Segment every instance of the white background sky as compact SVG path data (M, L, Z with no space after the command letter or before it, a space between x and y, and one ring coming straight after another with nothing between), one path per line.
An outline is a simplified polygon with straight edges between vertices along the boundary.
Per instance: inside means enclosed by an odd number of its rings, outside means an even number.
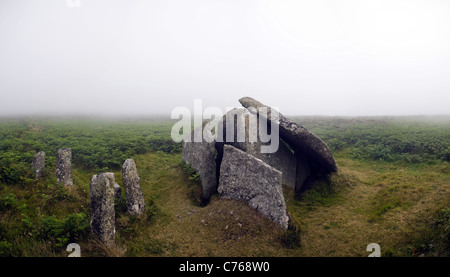
M48 113L81 113L115 115L154 114L169 113L177 106L186 106L193 110L194 97L202 99L204 107L216 106L225 111L225 107L240 106L237 100L244 96L254 97L265 104L278 107L284 115L385 115L450 114L450 1L444 0L382 0L376 1L354 0L305 1L283 0L80 0L80 7L69 8L66 0L0 0L0 115Z

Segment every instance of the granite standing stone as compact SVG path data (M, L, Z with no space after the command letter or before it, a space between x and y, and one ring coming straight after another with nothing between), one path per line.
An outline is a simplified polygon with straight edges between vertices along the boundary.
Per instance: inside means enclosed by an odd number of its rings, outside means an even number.
M92 217L90 223L92 232L96 235L99 240L108 246L113 246L115 237L115 220L114 197L114 184L115 182L114 173L101 173L101 174L92 176L90 183L90 196Z
M57 151L57 156L56 173L57 183L60 184L67 186L72 186L73 184L72 173L72 164L71 166L72 153L70 148L62 148Z
M114 192L115 198L120 199L121 197L121 189L120 185L116 182L115 184L114 182Z
M203 128L200 127L193 130L191 134L191 142L186 142L184 139L182 143L183 148L182 153L182 160L187 163L189 163L191 167L197 171L200 177L200 181L202 186L202 199L209 200L210 196L217 191L217 182L216 153L215 144L214 140L210 141L203 139L199 142L194 142L194 137L196 132L203 132Z
M282 179L282 173L264 162L230 145L224 145L224 153L220 171L219 185L218 190L220 196L224 198L244 200L252 207L287 230L289 218L283 194L281 181Z
M41 151L34 156L34 157L32 161L32 167L34 170L35 175L35 179L39 179L39 178L43 177L45 165L45 152Z
M140 216L145 210L145 202L143 194L141 188L140 184L140 180L135 163L133 159L127 159L124 163L122 169L122 173L123 183L125 188L125 192L127 204L127 212L133 215Z

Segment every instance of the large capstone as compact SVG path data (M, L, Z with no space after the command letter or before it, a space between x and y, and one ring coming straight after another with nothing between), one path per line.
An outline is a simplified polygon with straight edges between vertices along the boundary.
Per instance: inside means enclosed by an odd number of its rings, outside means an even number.
M302 126L288 119L277 111L276 118L279 125L279 133L280 139L288 144L293 151L296 157L295 192L297 196L314 184L316 180L326 177L331 173L337 171L337 166L331 151L327 145L322 140ZM245 97L238 100L242 105L260 117L264 117L270 121L272 117L272 108L265 105L256 100L249 97ZM266 110L267 114L261 114L259 110Z
M45 152L41 151L40 150L34 157L32 161L32 167L34 171L35 179L39 179L39 178L43 177L45 166Z
M251 114L246 108L237 108L229 111L223 118L219 124L222 124L223 128L219 130L218 136L223 140L216 143L218 164L220 164L223 153L223 145L228 144L233 146L264 161L266 163L282 172L282 184L289 187L295 187L296 177L296 158L293 153L284 142L279 140L279 136L274 138L277 141L262 142L260 133L267 130L260 130L260 118L255 114ZM272 153L263 153L262 147L270 145L272 143L278 144L278 149Z
M188 136L190 136L190 141L183 140L182 147L183 145L182 160L196 170L200 177L200 181L202 186L202 197L204 200L208 200L212 194L217 191L216 152L214 139L211 138L212 134L209 133L205 134L209 137L203 137L201 133L203 133L203 128L198 127L191 132ZM195 133L202 138L201 141L194 141Z
M337 166L331 151L327 145L322 140L302 126L286 118L280 112L278 114L280 137L288 143L294 150L294 152L300 152L316 162L325 170L329 172L337 172ZM261 103L253 98L247 97L243 97L238 101L246 108L251 108L259 114L260 107L268 110L267 117L270 121L272 108Z
M63 185L68 186L72 186L73 184L72 173L72 164L71 166L72 153L70 148L62 148L57 151L56 171L56 175L57 183Z
M143 194L141 188L140 184L140 180L137 169L135 163L133 159L127 159L124 163L122 168L122 172L123 184L125 188L125 192L127 204L127 212L133 215L140 216L145 210L145 202Z
M115 182L114 173L101 173L101 174L92 176L90 183L90 190L91 212L92 216L90 224L92 232L94 233L101 242L108 246L114 245L115 233L115 220L114 197L114 184Z
M284 228L287 228L289 219L282 190L282 173L278 170L267 164L265 162L230 145L224 145L224 150L220 173L218 192L221 197L231 199L237 199L246 201L252 207Z

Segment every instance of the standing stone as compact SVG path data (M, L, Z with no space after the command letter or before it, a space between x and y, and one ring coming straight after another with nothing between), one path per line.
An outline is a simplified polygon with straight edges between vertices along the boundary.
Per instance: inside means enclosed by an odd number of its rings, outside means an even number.
M121 197L121 189L120 185L116 182L114 184L114 192L115 198L120 199Z
M289 219L283 194L281 181L282 179L282 173L261 160L234 147L229 145L224 145L224 153L220 171L219 185L218 190L220 196L226 198L243 200L258 211L283 227L287 229Z
M73 186L72 171L71 161L72 157L72 153L70 148L62 148L57 151L57 156L56 173L57 183L60 184L67 186Z
M135 163L133 159L127 159L124 163L122 169L122 173L123 183L125 188L125 192L127 204L127 209L128 213L138 216L144 212L145 208L145 203L140 184L140 180Z
M39 178L43 177L44 170L45 166L45 152L41 151L34 156L34 157L32 161L32 168L34 169L35 173L35 179L39 179Z
M202 186L202 199L209 200L210 196L217 191L217 181L216 154L215 143L213 139L209 139L207 140L203 139L199 142L194 142L195 132L202 132L203 128L197 127L199 128L194 129L190 135L191 137L191 142L186 142L184 139L182 143L183 148L182 155L182 160L187 163L189 163L191 167L197 171L200 177L200 181Z
M92 232L96 235L99 240L109 247L114 245L115 233L115 220L114 197L114 184L115 182L114 173L101 173L101 174L92 176L90 183L90 197L92 214L92 218L90 223Z

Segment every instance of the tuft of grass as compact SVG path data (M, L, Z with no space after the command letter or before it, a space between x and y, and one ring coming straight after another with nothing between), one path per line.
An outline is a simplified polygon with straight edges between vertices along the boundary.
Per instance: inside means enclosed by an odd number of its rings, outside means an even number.
M343 200L341 192L344 189L349 186L348 177L342 174L338 173L333 173L333 174L315 182L311 189L304 191L300 196L296 196L296 199L305 205L312 209L316 208L320 206L330 206L335 204Z
M90 238L89 243L80 243L81 253L81 257L92 257L90 256L97 257L123 257L127 251L127 247L121 244L117 243L111 246L106 246L100 241L94 238Z
M432 216L423 220L423 223L419 226L415 232L409 232L408 236L403 243L406 247L406 253L413 256L442 256L446 257L450 256L450 210L447 203L447 206L435 209Z
M393 185L388 185L379 190L379 191L373 200L373 207L371 211L369 211L369 220L371 221L381 219L383 215L394 209L399 208L405 208L409 207L414 204L422 197L424 193L424 189L410 184L395 184Z
M290 217L288 225L288 229L283 232L280 236L280 239L281 243L285 248L290 249L295 249L301 247L301 235L300 228L297 222L296 223L292 217Z
M147 218L146 220L150 222L154 221L154 220L157 216L161 214L161 210L157 207L156 202L151 199L147 201L146 207L146 211L145 211Z
M209 199L205 199L203 196L203 189L202 187L199 173L193 168L191 167L189 163L186 163L182 160L179 164L183 171L186 175L187 176L188 188L189 188L188 193L188 197L192 202L195 206L203 207L207 205L209 201Z
M114 206L116 215L118 215L120 213L126 213L127 211L127 206L126 199L123 193L120 198L115 198L114 201Z
M0 241L0 257L9 257L11 256L12 252L13 245L7 241L5 239L4 241Z

